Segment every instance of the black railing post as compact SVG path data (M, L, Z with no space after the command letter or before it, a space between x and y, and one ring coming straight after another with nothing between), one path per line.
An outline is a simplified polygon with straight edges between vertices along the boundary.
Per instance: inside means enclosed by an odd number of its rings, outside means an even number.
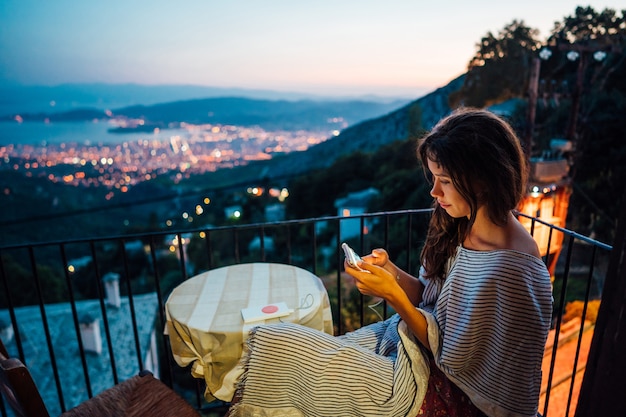
M62 386L59 374L51 335L43 297L43 291L38 272L37 265L34 253L34 249L31 245L29 248L29 256L33 278L35 282L39 304L40 312L49 354L51 366L55 381L61 409L64 413L66 410Z
M159 329L163 330L166 324L165 309L163 298L163 294L160 281L160 276L156 254L156 250L155 246L154 237L151 237L149 242L150 252L150 256L153 270L155 287L157 293L159 322ZM173 370L172 361L170 353L169 338L161 336L163 353L167 358L168 382L170 387L173 387Z
M131 277L129 269L128 255L126 249L126 240L120 238L120 249L122 254L122 258L127 289L127 294L131 316L136 352L138 363L138 369L143 371L144 365L139 334L135 307L131 282Z
M574 238L572 235L569 240L565 268L563 275L561 291L558 308L556 311L556 326L552 350L552 356L548 379L543 415L543 417L548 417L548 410L550 395L556 360L556 355L557 355L562 318L566 301L566 293L572 256L572 254L574 243Z
M365 217L361 216L360 219L360 234L359 251L358 253L362 254L366 254L364 245L365 243L363 233L364 228L365 224ZM364 298L364 294L359 294L359 305L360 319L359 321L361 328L364 324L364 320L365 316L364 311L365 311ZM369 248L372 249L374 248Z
M341 273L343 266L343 256L338 249L336 257L338 257L337 265L342 265L338 267L337 276L337 282L336 286L337 292L337 308L336 317L337 331L339 335L343 334L343 318L341 310L342 306L342 284ZM341 248L342 239L341 232L341 220L339 217L337 220L336 247ZM316 263L314 261L314 266Z
M318 246L317 237L316 226L315 222L311 222L311 232L312 240L311 238L312 262L312 269L313 273L317 275L317 256Z
M79 351L79 355L81 359L81 363L83 368L83 374L87 390L87 394L89 398L93 398L93 394L88 369L84 346L81 335L80 325L74 292L72 281L68 269L68 263L65 249L65 245L61 244L59 246L66 283L68 290L68 292L72 314Z
M207 270L209 270L213 269L213 254L211 242L211 231L209 230L205 230L205 239L206 245L205 243L207 254Z
M118 384L119 380L113 346L113 342L111 334L107 311L104 299L100 269L98 265L98 260L94 241L90 241L90 249L92 261L94 266L95 278L95 286L100 306L105 332L108 352L109 350L110 364L114 384Z
M626 416L626 397L624 393L624 376L626 372L626 301L626 191L622 197L620 216L618 222L605 283L602 293L602 300L599 310L586 369L581 388L575 416L580 417L607 416Z
M386 214L385 216L385 220L384 235L383 239L385 247L389 247L390 225L390 214ZM383 300L382 306L383 308L383 318L386 319L388 318L388 304L386 300Z
M2 251L0 251L0 272L6 297L12 326L13 326L14 334L18 351L18 355L21 360L24 361L24 353L21 339L20 330L15 313L15 309L11 294L9 288L8 277L5 271L4 263L2 255Z
M233 230L234 250L235 261L236 263L240 263L241 261L240 257L239 240L239 232L238 234L239 229L235 228Z
M265 243L265 235L266 237L265 229L264 227L260 227L259 232L260 244L261 260L262 262L266 262Z
M287 259L287 263L290 264L292 263L292 248L291 233L291 229L289 225L286 225L286 239Z
M565 412L565 416L569 416L569 412L571 405L578 367L578 362L584 334L587 310L588 307L591 285L593 278L595 258L597 249L594 245L592 249L590 264L585 294L585 300L581 316L581 323L577 343L577 347L574 360L572 375L568 397L567 406Z

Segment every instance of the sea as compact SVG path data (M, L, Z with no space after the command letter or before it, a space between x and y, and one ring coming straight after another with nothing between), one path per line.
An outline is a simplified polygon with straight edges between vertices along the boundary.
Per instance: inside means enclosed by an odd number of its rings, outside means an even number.
M9 122L0 122L0 146L12 145L19 145L46 146L51 144L74 143L90 146L106 144L113 144L141 140L153 140L168 141L171 136L179 135L183 137L189 133L183 129L162 129L156 132L114 133L107 131L114 126L105 121L91 122L56 122L52 123L36 122L24 122L20 123L13 121Z

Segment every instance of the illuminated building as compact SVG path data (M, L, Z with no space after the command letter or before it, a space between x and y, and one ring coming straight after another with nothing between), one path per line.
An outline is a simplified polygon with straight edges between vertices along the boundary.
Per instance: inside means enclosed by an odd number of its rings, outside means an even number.
M520 205L519 211L524 214L535 217L546 223L565 228L571 190L571 184L569 176L569 162L565 155L572 149L571 142L562 140L554 139L551 144L551 150L545 152L539 157L530 158L529 191ZM539 222L533 222L529 219L523 217L519 220L533 236L537 242L542 257L548 256L547 263L550 275L554 276L555 266L562 248L564 234Z

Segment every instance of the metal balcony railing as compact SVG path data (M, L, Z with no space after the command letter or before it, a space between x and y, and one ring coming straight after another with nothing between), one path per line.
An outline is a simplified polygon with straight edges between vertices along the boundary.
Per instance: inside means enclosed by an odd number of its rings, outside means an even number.
M204 402L202 382L191 377L188 369L179 368L172 359L167 337L163 337L165 322L164 304L170 291L189 277L210 269L246 262L273 262L290 264L309 270L323 280L330 297L336 334L341 334L392 314L383 303L374 312L374 301L360 295L343 276L343 253L339 247L344 240L362 254L384 246L399 266L413 273L418 270L419 256L431 209L373 213L348 217L329 217L268 223L150 233L0 247L0 334L10 353L18 357L30 368L51 414L57 415L105 389L145 369L149 369L199 409L221 412L227 404ZM547 258L555 255L549 248L551 239L558 237L562 248L554 275L554 325L546 350L540 411L544 417L567 415L574 409L588 348L587 341L593 329L593 314L600 299L610 246L565 229L528 217L532 233L536 225L549 228ZM0 405L2 416L12 415L3 401Z

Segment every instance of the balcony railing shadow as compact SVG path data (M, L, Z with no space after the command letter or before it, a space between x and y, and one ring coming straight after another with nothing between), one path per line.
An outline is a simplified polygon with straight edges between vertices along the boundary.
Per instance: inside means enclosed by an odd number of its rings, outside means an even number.
M57 415L146 368L184 397L199 410L217 415L225 409L226 404L204 402L202 382L191 377L188 369L181 368L173 361L168 338L163 336L165 322L164 303L173 288L193 275L223 266L248 262L270 262L290 264L310 271L322 279L331 301L335 334L341 334L393 314L383 302L375 311L370 307L374 301L360 295L343 273L343 253L339 247L345 240L361 254L384 246L398 265L415 274L419 266L419 256L431 209L372 213L349 217L329 217L268 223L192 229L1 247L0 252L0 332L0 336L10 352L30 368L51 414ZM541 227L543 241L548 227L546 265L554 254L549 248L552 239L559 241L562 249L554 273L554 324L546 349L540 411L545 417L573 414L588 348L587 340L593 329L593 319L599 301L611 247L572 231L547 224L538 219L524 216L531 232ZM2 416L13 415L2 401Z

